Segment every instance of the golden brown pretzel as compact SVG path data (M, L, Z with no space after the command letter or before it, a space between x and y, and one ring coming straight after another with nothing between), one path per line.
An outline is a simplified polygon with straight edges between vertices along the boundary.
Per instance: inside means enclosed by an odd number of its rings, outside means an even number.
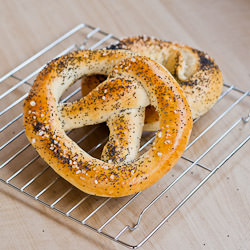
M183 152L188 141L192 126L191 112L181 89L168 72L159 64L147 58L135 56L128 52L117 50L100 50L96 51L77 51L52 61L42 71L38 76L28 96L25 101L23 110L26 135L43 159L60 175L82 191L94 195L115 197L129 195L145 189L157 181L168 171L172 168ZM111 95L111 105L105 97L105 82L100 91L94 91L90 96L88 105L90 109L98 101L107 101L107 107L103 106L103 114L96 113L87 115L83 113L83 119L90 123L97 122L107 115L119 115L119 111L110 109L113 104L117 107L128 106L132 109L139 109L148 104L147 97L159 113L160 129L151 148L136 160L125 164L119 164L107 163L92 157L84 151L66 135L62 126L67 126L59 121L64 119L62 114L68 106L72 106L67 110L74 113L76 108L80 113L87 101L81 100L72 104L61 105L58 110L58 102L63 92L80 77L89 74L102 74L109 75L107 87L113 80L127 85L123 92L134 92L137 98L115 102ZM71 126L77 127L81 120L75 119ZM112 95L119 95L119 90L114 90ZM144 98L141 105L141 98ZM125 111L121 108L121 112Z
M110 46L109 49L121 49L130 50L143 56L147 56L166 67L168 70L178 82L182 88L185 96L191 109L193 120L207 112L214 104L220 95L222 90L223 82L221 72L213 59L203 52L195 49L188 46L144 36L138 36L136 37L124 38L116 44ZM159 122L158 124L159 117L153 106L146 107L145 123L144 130L154 131L159 129ZM84 85L82 85L82 89L83 95L95 88L99 83L105 79L103 76L90 76L83 79Z

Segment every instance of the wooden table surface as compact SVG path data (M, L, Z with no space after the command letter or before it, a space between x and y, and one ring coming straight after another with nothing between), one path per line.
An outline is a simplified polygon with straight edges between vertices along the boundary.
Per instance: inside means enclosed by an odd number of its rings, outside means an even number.
M192 46L206 51L215 58L223 73L224 80L244 90L250 90L250 2L246 0L235 1L231 0L184 1L150 0L125 1L103 0L99 1L71 0L42 1L28 0L0 0L0 66L0 77L67 31L78 24L85 23L98 27L119 37L141 34L146 34L168 40L180 41ZM250 249L250 201L249 142L238 156L230 162L230 167L223 168L213 180L209 181L206 187L199 192L185 209L185 213L180 212L170 225L164 225L141 249L234 249L241 250ZM67 219L19 193L13 190L6 185L0 183L0 249L124 249L121 246Z

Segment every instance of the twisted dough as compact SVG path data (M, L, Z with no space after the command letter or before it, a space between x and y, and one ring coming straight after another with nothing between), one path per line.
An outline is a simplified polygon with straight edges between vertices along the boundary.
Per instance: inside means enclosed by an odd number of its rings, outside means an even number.
M129 195L141 191L154 183L173 167L185 149L192 127L191 112L181 89L172 77L162 66L147 58L135 56L128 52L118 50L114 51L97 50L99 51L77 51L52 61L42 71L38 76L28 96L25 100L23 110L26 135L43 159L60 175L82 191L94 195L115 197ZM92 157L83 150L65 134L64 129L67 125L63 112L72 117L70 128L90 123L95 123L111 118L116 120L116 116L122 115L125 109L137 110L139 115L143 108L147 105L149 100L159 114L160 129L151 148L136 160L125 164L106 163ZM106 86L101 86L99 90L95 91L86 99L72 104L58 105L59 98L65 90L79 78L91 74L100 74L109 75ZM122 95L122 87L108 89L112 81L124 86L124 93L131 92L134 98L115 99ZM99 112L84 114L84 105L88 105L88 110L100 108ZM73 111L81 115L81 119L74 116ZM104 104L97 107L96 102ZM123 131L122 126L116 131ZM110 101L106 98L110 94Z
M206 113L214 105L221 93L223 85L222 74L218 67L215 63L213 59L203 52L187 46L176 43L164 41L149 37L143 36L137 36L123 39L116 44L110 46L108 49L122 49L129 50L150 58L163 65L173 76L180 85L188 102L192 112L192 117L194 119ZM159 117L153 106L146 107L145 123L144 130L155 131L159 129ZM83 79L82 91L84 96L102 81L105 80L105 76L90 76Z

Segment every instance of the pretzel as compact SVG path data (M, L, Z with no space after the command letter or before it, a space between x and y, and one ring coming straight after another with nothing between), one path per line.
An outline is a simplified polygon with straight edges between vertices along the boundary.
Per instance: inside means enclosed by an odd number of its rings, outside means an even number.
M62 177L84 192L95 195L109 197L116 197L130 195L145 189L154 183L173 167L185 149L192 127L192 121L190 109L181 89L172 77L162 66L148 58L137 56L128 51L114 50L103 50L91 51L87 50L73 52L50 62L37 77L29 94L25 100L23 109L25 130L27 137L43 159ZM150 103L155 107L159 114L160 129L151 148L137 159L126 163L114 164L94 158L88 154L66 135L65 130L89 124L93 124L105 121L113 122L120 121L124 112L139 119L139 125L129 119L126 126L138 131L142 130L144 115L143 109ZM78 79L83 75L100 74L108 75L108 79L88 95L80 100L73 103L57 104L63 92ZM131 131L123 130L124 122L115 126L114 133L123 132L129 138Z
M165 66L181 86L191 109L193 120L204 114L214 105L221 93L223 85L223 81L221 72L213 59L203 52L187 46L176 43L164 41L149 37L143 36L138 36L136 37L124 38L116 44L110 46L108 49L122 49L129 50L150 58ZM159 117L154 107L150 106L146 108L145 123L144 130L155 131L159 129ZM89 76L83 78L82 91L84 96L101 82L105 80L105 76Z

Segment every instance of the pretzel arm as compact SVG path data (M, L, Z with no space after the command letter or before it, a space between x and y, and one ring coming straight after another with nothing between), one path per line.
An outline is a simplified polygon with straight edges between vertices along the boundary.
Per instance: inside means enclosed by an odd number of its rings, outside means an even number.
M71 129L78 128L83 126L96 124L99 123L104 122L111 116L124 109L131 108L145 107L149 104L149 100L145 91L142 87L135 82L128 80L118 78L110 79L108 84L106 84L106 81L101 84L86 96L82 98L78 101L71 103L62 103L58 105L58 112L59 118L61 122L62 128L66 131Z
M144 123L145 111L144 107L136 109L131 109L123 110L109 118L107 121L107 124L110 130L109 140L106 144L103 150L101 158L103 161L111 163L111 162L116 164L129 162L133 160L137 157L140 145L140 141Z

